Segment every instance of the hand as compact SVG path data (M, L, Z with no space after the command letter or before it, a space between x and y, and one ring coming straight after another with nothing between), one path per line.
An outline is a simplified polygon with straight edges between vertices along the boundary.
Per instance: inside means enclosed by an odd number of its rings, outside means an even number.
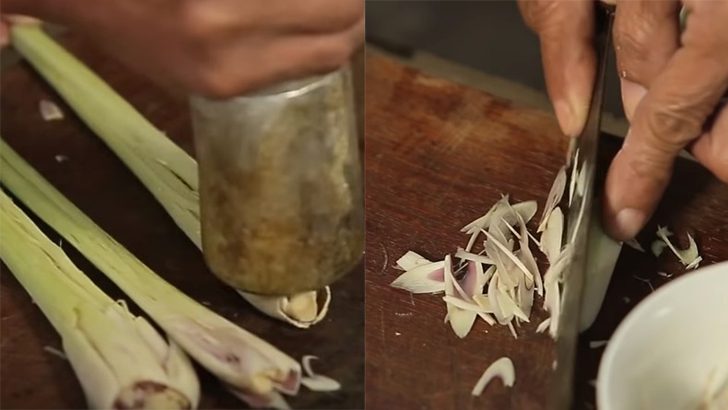
M659 201L670 178L674 161L681 149L688 147L699 161L723 181L728 182L728 108L721 108L713 122L706 125L707 118L717 109L721 97L728 88L728 31L723 27L728 19L728 0L683 2L690 12L689 22L681 37L678 24L679 3L675 1L618 0L614 36L619 71L622 78L622 100L631 127L622 148L611 165L607 178L605 198L605 227L614 238L624 240L634 237L645 224ZM594 14L594 3L590 1L523 1L519 3L526 23L539 34L548 90L562 129L567 135L577 136L585 124L595 71L595 56L592 47Z
M608 230L616 239L627 239L635 236L651 216L671 177L674 160L682 149L688 147L700 163L710 170L721 180L728 183L728 107L718 107L721 98L728 89L728 0L708 1L685 1L684 6L690 11L687 26L681 36L678 27L679 4L675 1L630 1L618 1L614 37L619 70L622 77L622 95L624 108L631 125L623 146L611 164L606 181L605 214ZM711 125L705 121L717 110L717 115Z
M345 64L364 39L363 1L359 0L205 0L113 0L105 1L71 0L60 2L41 0L4 0L4 12L30 15L66 25L97 41L108 51L132 68L173 89L215 97L232 97L285 80L332 71Z

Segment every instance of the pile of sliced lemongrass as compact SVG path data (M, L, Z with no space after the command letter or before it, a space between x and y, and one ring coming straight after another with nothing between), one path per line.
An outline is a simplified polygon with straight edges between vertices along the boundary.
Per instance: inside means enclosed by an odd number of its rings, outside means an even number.
M103 409L156 408L173 409L197 408L200 392L198 379L188 357L174 341L167 342L144 318L131 314L123 301L115 302L101 290L73 264L59 246L50 241L42 232L4 192L0 190L0 223L2 227L2 239L0 243L0 256L62 338L63 349L81 384L90 407Z
M565 244L564 231L564 213L559 205L566 189L567 178L565 166L559 170L549 194L538 225L539 240L527 230L527 224L537 212L537 201L529 201L511 204L507 195L495 203L488 212L463 227L461 231L471 236L464 248L458 248L453 256L447 254L443 261L431 262L411 250L396 262L405 272L390 285L417 293L434 293L443 292L447 310L446 320L458 337L463 338L469 333L478 317L490 325L498 324L507 326L514 337L518 338L516 327L523 322L529 322L534 302L534 293L543 297L543 307L551 316L536 327L539 333L548 329L551 336L556 339L560 317L563 273L571 261L571 244ZM549 263L547 271L542 275L530 246L534 243ZM569 203L577 191L584 191L578 181L580 173L573 171L569 193Z
M301 381L301 367L296 361L270 344L215 313L182 293L161 278L105 232L50 184L0 139L0 182L39 217L71 244L121 289L163 329L169 337L194 359L223 382L230 391L253 406L284 408L288 407L280 394L296 395Z
M12 44L55 89L76 113L108 146L129 168L153 195L191 241L200 249L201 243L197 162L160 131L98 76L51 38L37 25L15 25L12 30ZM239 292L248 302L264 313L301 328L307 328L321 321L327 313L331 297L331 291L327 287L319 292L311 291L288 297L268 297Z
M516 329L522 322L529 322L534 300L534 293L543 297L543 308L551 315L535 327L538 333L548 330L552 338L557 339L565 274L571 262L575 235L587 211L593 213L588 231L587 268L584 285L579 327L581 332L591 326L601 307L610 279L621 249L622 243L613 240L602 230L597 200L592 210L579 209L571 238L565 238L565 213L561 208L570 209L576 197L583 197L586 188L587 163L579 163L579 149L567 158L567 164L558 171L542 211L537 231L540 236L537 240L527 229L527 224L537 212L535 200L511 204L507 195L493 205L488 212L463 227L461 231L471 236L464 248L458 248L453 255L446 255L443 260L432 262L412 251L408 252L397 261L398 267L406 271L390 284L414 293L444 293L447 314L445 319L458 337L463 338L469 333L478 317L490 325L498 324L507 326L514 337L518 337ZM687 269L696 268L702 260L693 237L688 234L689 246L686 250L677 249L667 238L673 234L665 228L659 228L657 234L661 241L653 243L653 252L658 256L664 247L669 247ZM530 246L534 243L549 265L542 275ZM637 249L642 247L633 239L626 244ZM480 250L475 249L481 236L485 237ZM567 166L571 170L567 178Z

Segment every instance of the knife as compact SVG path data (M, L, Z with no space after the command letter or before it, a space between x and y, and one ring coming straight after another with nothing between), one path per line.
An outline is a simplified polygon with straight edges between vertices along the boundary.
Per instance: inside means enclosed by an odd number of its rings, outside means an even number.
M594 193L595 170L600 129L606 68L614 15L614 6L599 3L596 7L598 35L596 40L598 63L596 79L585 127L573 146L578 154L578 162L571 165L585 173L583 192L577 190L568 211L566 242L573 247L570 265L564 272L561 312L556 351L556 367L549 396L549 410L563 410L571 408L573 396L573 385L576 349L578 338L582 295L586 271L586 258L588 246L588 230L592 213L592 204Z

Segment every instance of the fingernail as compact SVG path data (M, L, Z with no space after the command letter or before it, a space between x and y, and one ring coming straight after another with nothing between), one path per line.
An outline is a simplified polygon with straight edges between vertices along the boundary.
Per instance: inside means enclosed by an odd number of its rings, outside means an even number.
M567 136L575 137L580 133L578 120L570 104L562 100L554 102L554 109L561 129Z
M618 213L615 219L614 233L619 239L626 240L634 238L637 235L644 225L646 221L646 217L645 213L637 209L627 208L618 212Z
M640 84L627 80L620 80L623 107L628 120L631 120L637 107L646 94L648 90Z

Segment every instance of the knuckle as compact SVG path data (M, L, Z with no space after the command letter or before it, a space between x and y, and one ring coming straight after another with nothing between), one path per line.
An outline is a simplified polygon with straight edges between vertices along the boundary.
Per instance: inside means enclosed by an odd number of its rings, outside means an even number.
M229 29L235 23L232 21L233 16L216 6L208 2L189 0L181 3L180 24L186 34L193 40L204 43L212 41L217 38L219 34Z
M673 151L681 148L689 141L694 138L699 134L702 124L700 120L688 110L669 105L656 105L647 114L645 118L647 129L659 146L664 147Z
M645 27L636 27L633 26L620 28L617 32L618 34L618 56L620 63L627 64L635 61L639 62L647 60L651 50L649 46L651 35Z

